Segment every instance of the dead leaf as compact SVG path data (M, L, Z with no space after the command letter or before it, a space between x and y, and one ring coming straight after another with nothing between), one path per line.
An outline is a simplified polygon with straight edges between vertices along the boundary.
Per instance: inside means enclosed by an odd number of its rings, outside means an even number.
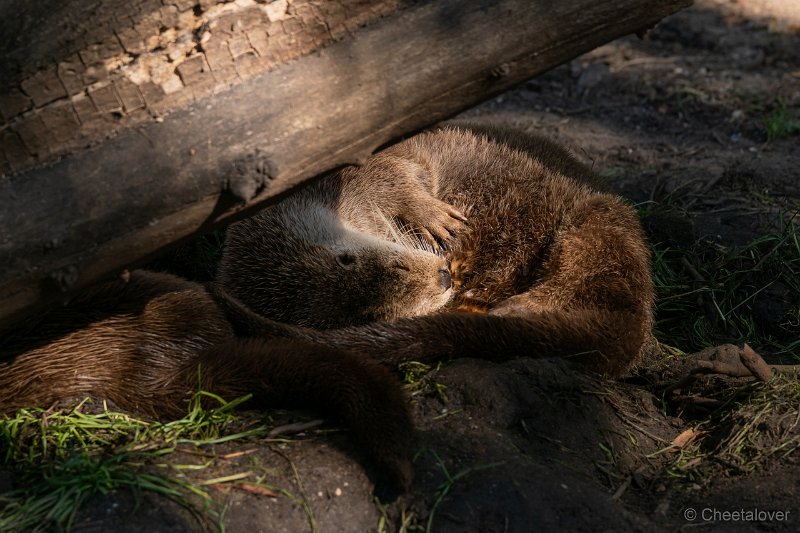
M703 432L697 431L693 428L689 428L681 433L673 439L671 443L673 447L682 448L697 438Z

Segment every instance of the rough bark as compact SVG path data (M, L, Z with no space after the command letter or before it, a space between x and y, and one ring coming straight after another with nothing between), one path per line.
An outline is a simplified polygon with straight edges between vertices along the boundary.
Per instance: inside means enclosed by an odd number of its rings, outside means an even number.
M691 0L564 0L404 0L272 1L114 0L76 1L0 3L0 25L5 38L0 44L0 107L2 139L0 190L0 326L10 323L34 305L64 296L94 280L140 262L170 244L246 213L310 178L342 164L358 162L382 144L454 114L618 36L641 30L688 4Z

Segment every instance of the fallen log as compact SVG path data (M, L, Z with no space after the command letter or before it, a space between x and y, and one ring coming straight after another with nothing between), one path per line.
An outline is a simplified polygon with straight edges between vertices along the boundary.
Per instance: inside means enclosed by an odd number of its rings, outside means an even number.
M543 0L305 1L120 0L28 2L0 7L0 28L5 38L0 45L0 107L2 134L0 190L0 326L8 325L37 305L65 297L86 284L142 262L172 244L252 211L313 177L344 164L357 163L381 145L461 111L618 36L648 28L667 15L692 3L688 0L547 1Z

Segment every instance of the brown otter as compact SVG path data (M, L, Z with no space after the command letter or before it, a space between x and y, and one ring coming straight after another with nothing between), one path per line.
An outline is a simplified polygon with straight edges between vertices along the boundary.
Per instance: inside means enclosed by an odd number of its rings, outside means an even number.
M252 393L251 406L308 406L338 417L391 485L406 488L410 482L411 422L405 398L396 378L378 364L337 349L295 340L236 339L230 325L203 286L169 275L135 270L126 278L100 284L20 329L0 334L0 414L28 406L48 407L58 400L81 399L88 395L109 400L119 408L162 418L181 415L198 387L231 399Z
M220 304L242 334L260 334L304 339L365 354L385 362L440 359L461 356L503 359L520 355L573 357L598 371L618 376L626 371L651 341L653 296L648 248L636 214L621 198L607 191L598 177L559 146L537 136L486 126L456 125L417 135L372 157L364 166L345 170L301 191L295 196L229 228L216 291ZM446 243L446 250L420 244L409 248L409 231L415 230L429 242ZM446 259L451 276L441 273ZM482 311L487 314L463 313L458 310ZM309 328L289 327L286 322Z

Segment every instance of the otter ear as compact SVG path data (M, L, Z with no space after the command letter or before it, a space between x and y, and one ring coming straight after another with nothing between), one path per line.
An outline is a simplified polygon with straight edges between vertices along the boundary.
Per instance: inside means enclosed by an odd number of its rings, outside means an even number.
M336 260L339 265L345 268L350 268L354 267L357 263L357 256L350 252L343 252L336 255Z

